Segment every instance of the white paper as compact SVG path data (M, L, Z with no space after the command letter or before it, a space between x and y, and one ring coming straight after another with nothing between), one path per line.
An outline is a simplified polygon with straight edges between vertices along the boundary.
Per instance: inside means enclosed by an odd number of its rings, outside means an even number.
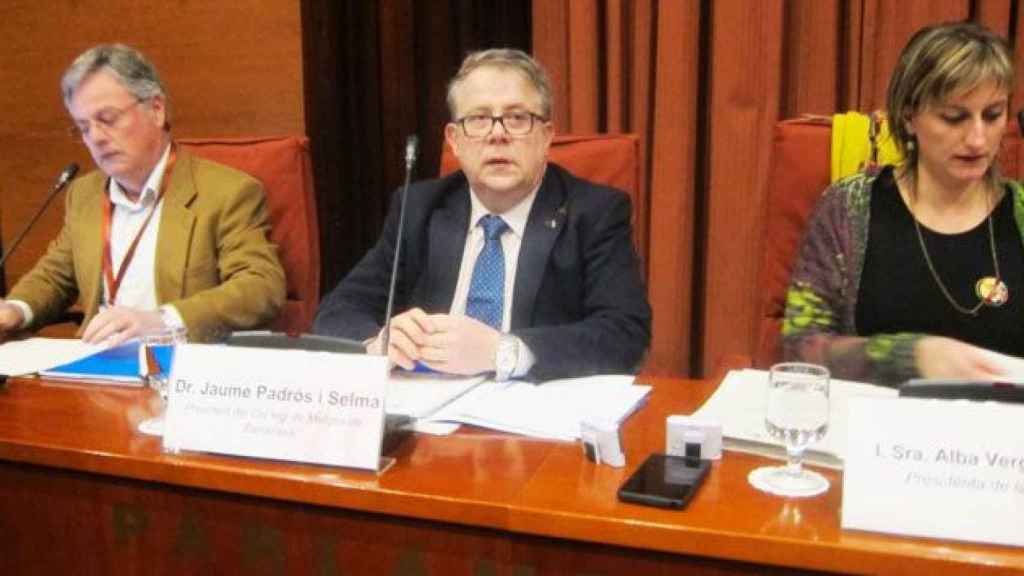
M0 345L0 374L11 376L21 376L35 373L78 360L105 349L108 346L101 344L88 344L79 339L50 338L37 337L24 340L11 341Z
M434 421L430 421L423 419L417 419L408 428L415 432L439 436L447 436L452 434L462 426L457 423Z
M692 415L703 420L721 423L725 448L740 451L751 452L775 458L785 458L785 451L783 445L769 437L765 425L766 398L769 372L761 370L746 369L730 371L712 396ZM805 454L805 461L826 466L841 468L844 455L847 423L847 409L850 398L863 396L894 397L899 393L895 389L874 385L844 380L830 379L830 416L828 431L822 440L810 446Z
M434 421L454 421L533 437L569 441L579 438L581 422L586 419L618 423L625 419L644 399L650 390L650 386L633 385L634 376L612 375L556 380L538 384L517 381L501 382L486 382L474 388L430 417Z
M1024 358L1016 357L988 350L983 351L1005 375L1005 380L1008 382L1024 384Z
M1024 508L1024 444L1021 440L1020 425L1024 418L1024 405L960 400L858 398L851 401L847 455L843 489L842 527L890 533L1024 546L1021 513Z
M388 378L387 405L387 412L394 414L405 414L418 419L431 415L443 406L484 381L484 376L467 377L451 376L440 374L425 374L393 371Z

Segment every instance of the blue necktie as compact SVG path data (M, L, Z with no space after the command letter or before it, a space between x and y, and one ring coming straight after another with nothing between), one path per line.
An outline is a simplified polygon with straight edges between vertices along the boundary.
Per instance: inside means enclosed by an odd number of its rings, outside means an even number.
M501 243L501 236L509 227L499 216L487 215L480 218L479 225L483 227L485 243L475 263L466 304L466 315L476 319L498 330L502 327L505 274L505 266L504 255Z

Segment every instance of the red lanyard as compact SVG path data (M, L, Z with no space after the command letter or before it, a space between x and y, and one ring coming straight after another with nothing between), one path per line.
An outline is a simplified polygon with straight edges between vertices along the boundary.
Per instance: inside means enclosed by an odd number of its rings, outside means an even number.
M176 157L176 148L172 145L157 194L148 215L136 234L123 258L115 277L113 269L111 250L111 226L114 207L109 192L105 197L105 208L103 223L104 250L102 264L102 271L107 284L109 295L108 304L113 305L116 301L116 297L125 274L135 254L136 249L156 210L166 189L167 185Z

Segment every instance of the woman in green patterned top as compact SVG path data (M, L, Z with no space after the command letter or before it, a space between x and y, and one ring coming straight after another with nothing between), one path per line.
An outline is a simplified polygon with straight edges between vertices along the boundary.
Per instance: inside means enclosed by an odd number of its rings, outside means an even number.
M994 379L1007 376L1012 362L1001 354L1024 355L1024 188L1000 177L996 159L1009 117L1009 97L1014 85L1013 63L1006 41L977 24L956 22L918 30L901 53L888 88L887 111L892 139L905 158L903 164L865 171L835 183L824 192L810 220L788 290L783 330L784 357L827 365L835 377L897 385L911 377Z

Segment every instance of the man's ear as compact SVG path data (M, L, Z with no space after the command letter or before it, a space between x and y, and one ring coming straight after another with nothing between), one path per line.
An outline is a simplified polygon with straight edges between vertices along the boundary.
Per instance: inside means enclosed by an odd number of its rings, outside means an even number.
M554 137L556 132L554 125L552 121L548 120L541 125L543 144L545 148L545 152L549 149Z
M149 107L153 112L155 121L158 123L159 127L164 128L167 124L167 109L165 99L161 96L157 95L150 98L149 103Z
M445 127L444 134L446 143L457 158L459 155L459 151L458 136L457 132L458 128L456 124L449 122Z

